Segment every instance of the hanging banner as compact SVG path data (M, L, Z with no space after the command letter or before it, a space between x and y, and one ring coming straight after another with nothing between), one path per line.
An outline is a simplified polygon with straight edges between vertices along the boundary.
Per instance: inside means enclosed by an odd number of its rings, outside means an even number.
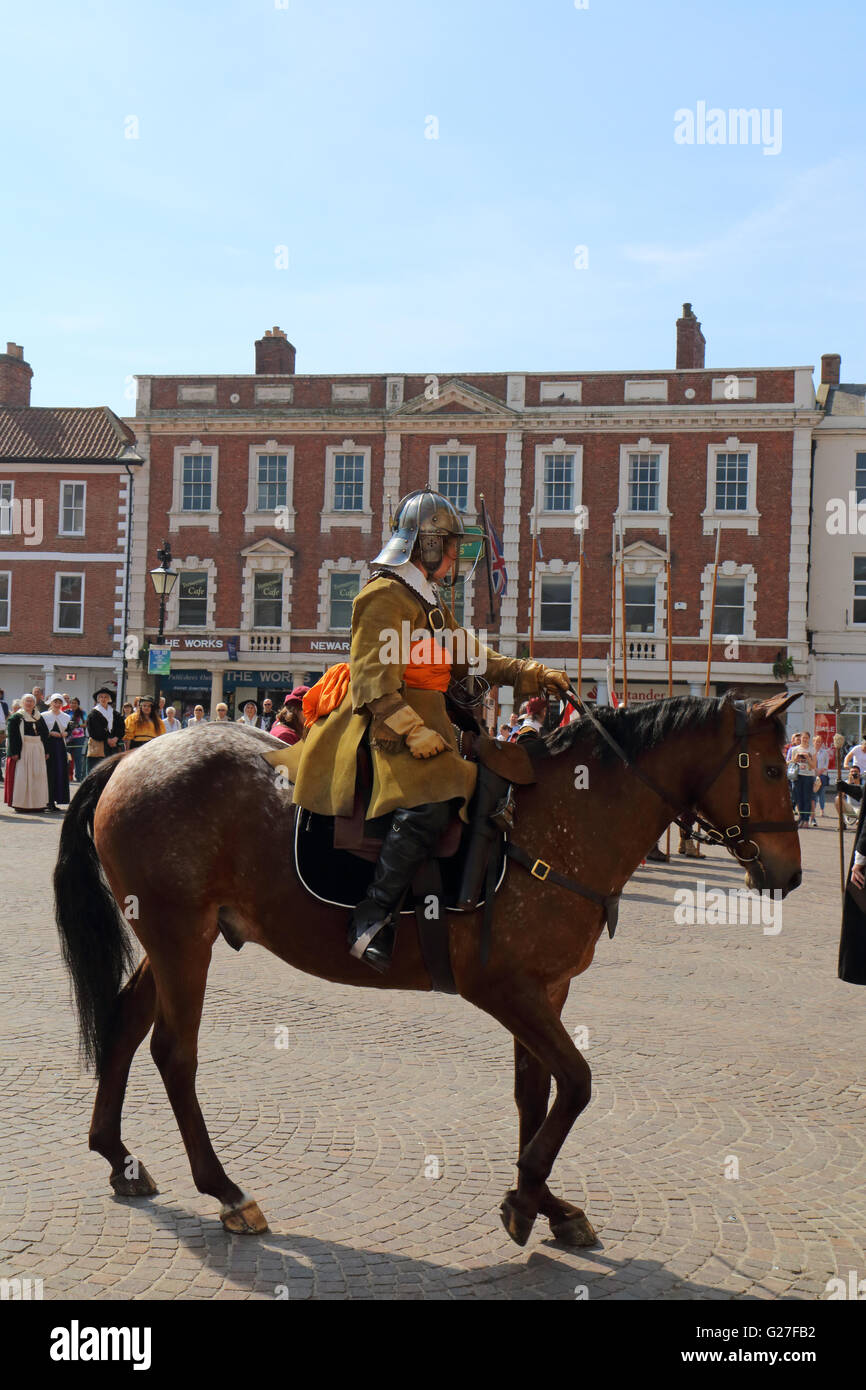
M830 754L829 770L835 771L837 766L836 757L836 750L833 744L833 739L837 731L837 717L835 712L824 712L816 711L814 718L814 733L822 735L824 740L824 745L829 748Z

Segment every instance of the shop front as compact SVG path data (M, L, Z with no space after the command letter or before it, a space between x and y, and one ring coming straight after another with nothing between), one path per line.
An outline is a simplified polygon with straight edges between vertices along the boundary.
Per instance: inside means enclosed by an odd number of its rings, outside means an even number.
M177 668L159 679L160 694L165 696L167 706L174 706L178 719L184 721L191 715L196 704L202 704L207 719L213 714L210 708L211 700L212 680L211 671L203 668Z
M230 704L230 716L237 718L242 714L244 701L255 701L260 712L264 698L270 698L277 710L291 690L301 683L309 684L306 671L299 668L291 671L275 669L256 669L230 665L222 672L224 696L225 701Z

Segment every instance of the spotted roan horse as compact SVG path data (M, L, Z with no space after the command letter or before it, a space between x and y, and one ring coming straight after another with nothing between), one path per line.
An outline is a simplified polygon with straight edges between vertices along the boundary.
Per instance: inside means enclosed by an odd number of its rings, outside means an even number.
M130 1155L121 1138L121 1114L132 1057L152 1026L151 1050L178 1122L197 1189L221 1202L221 1221L233 1233L267 1229L261 1210L226 1174L211 1144L196 1094L197 1042L211 953L221 928L236 940L257 943L297 969L330 981L385 991L431 989L412 920L404 917L391 970L381 976L350 956L346 946L347 913L312 898L298 881L290 861L292 806L260 751L276 745L270 736L238 727L212 725L102 762L84 781L65 817L55 875L56 910L64 957L74 983L83 1050L99 1079L88 1144L111 1164L111 1184L117 1194L141 1197L157 1190L145 1167ZM751 824L776 822L772 834L755 833L745 872L749 887L786 894L801 882L800 854L781 749L782 711L792 699L783 696L750 707L747 724L735 735L735 706L730 700L682 697L619 711L597 711L597 719L635 766L625 764L585 717L548 736L534 784L520 788L512 843L537 860L602 896L617 895L680 807L689 806L720 830L736 823L747 765ZM539 1212L548 1220L555 1237L571 1245L591 1245L596 1235L583 1210L552 1194L546 1183L557 1155L590 1096L591 1071L560 1019L571 979L588 969L605 922L598 904L514 863L495 901L489 960L481 962L482 913L448 915L450 954L459 995L500 1022L513 1035L519 1134L518 1180L501 1205L502 1219L511 1238L524 1245ZM146 954L135 969L130 927ZM122 914L131 897L138 913ZM747 738L749 758L736 752Z

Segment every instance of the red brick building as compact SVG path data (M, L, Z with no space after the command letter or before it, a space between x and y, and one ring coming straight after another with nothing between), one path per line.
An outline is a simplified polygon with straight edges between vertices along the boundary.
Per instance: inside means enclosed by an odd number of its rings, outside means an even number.
M30 406L31 368L18 344L10 343L0 358L0 683L8 703L38 683L49 696L56 688L79 697L83 706L90 708L93 691L105 681L115 687L120 677L126 589L130 476L141 461L135 453L133 432L108 408L36 408Z
M775 685L771 667L780 649L804 666L811 431L816 419L811 367L706 369L701 327L687 304L677 325L676 366L667 371L475 373L309 376L296 373L294 348L280 329L269 330L257 343L254 375L138 377L137 449L146 461L136 485L131 631L154 638L158 607L146 576L167 537L181 578L169 604L166 638L174 645L172 689L180 701L273 694L317 673L346 653L351 601L388 529L389 503L428 482L447 493L472 523L479 521L482 493L502 542L509 587L490 623L486 575L479 569L461 597L466 622L485 629L506 654L526 654L530 641L531 554L534 504L540 552L535 576L534 655L577 674L580 528L584 534L583 687L604 694L612 615L611 562L614 531L623 539L629 698L647 698L667 691L666 625L672 618L676 692L703 692L716 529L721 528L712 689L740 684L754 694ZM673 612L669 613L666 566L671 559ZM620 637L616 643L617 690L622 692Z

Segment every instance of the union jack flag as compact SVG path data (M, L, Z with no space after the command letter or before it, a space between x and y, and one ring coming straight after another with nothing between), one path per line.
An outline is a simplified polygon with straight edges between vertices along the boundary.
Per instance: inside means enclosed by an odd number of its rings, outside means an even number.
M504 597L507 593L507 587L508 577L500 538L497 533L488 514L487 519L487 526L490 560L490 566L494 591L498 598Z

